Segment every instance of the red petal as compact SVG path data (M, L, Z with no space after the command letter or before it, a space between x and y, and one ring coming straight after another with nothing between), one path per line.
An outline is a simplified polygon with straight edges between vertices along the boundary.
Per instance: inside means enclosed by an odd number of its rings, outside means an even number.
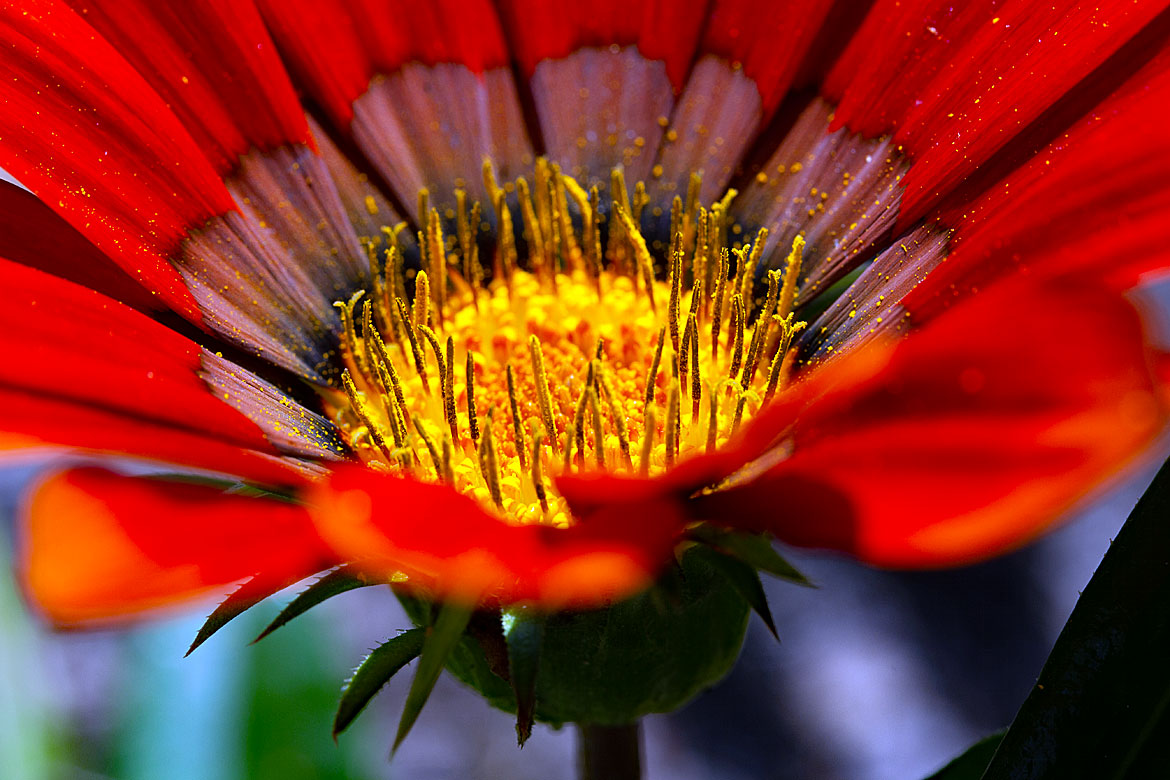
M615 0L557 6L540 0L504 0L501 7L510 33L513 53L526 75L531 76L537 64L544 59L560 59L583 47L606 48L614 44L621 46L634 45L644 59L665 61L667 74L676 92L682 89L707 11L707 3L701 0L685 0L681 2L654 0L632 8L629 3Z
M259 14L251 3L237 0L212 0L196 3L161 3L148 0L67 0L151 84L195 139L222 176L232 171L239 156L256 147L264 151L288 143L311 144L304 114Z
M0 285L5 291L5 305L0 308L0 348L6 359L0 362L0 385L62 397L209 434L247 446L267 448L267 443L256 427L211 394L199 376L202 349L187 338L95 292L20 265L0 260Z
M998 277L1019 272L1072 273L1091 272L1118 289L1131 288L1143 273L1170 268L1170 251L1163 237L1170 218L1170 189L1163 185L1170 175L1170 157L1164 112L1170 97L1170 54L1168 50L1149 64L1079 124L973 202L943 212L939 221L956 226L950 257L903 302L916 318L929 317L974 290L982 289Z
M235 208L219 176L174 114L126 60L78 15L58 1L38 0L0 9L0 38L6 54L0 62L0 164L63 216L112 259L178 311L197 322L199 314L179 275L166 262L191 227Z
M1165 357L1153 353L1136 312L1117 295L1097 287L1019 282L990 290L935 320L900 344L887 368L875 378L808 406L796 423L793 454L758 478L697 500L698 517L771 532L794 544L842 549L878 565L912 567L951 565L976 560L1026 543L1141 454L1165 429L1170 413L1152 367ZM818 512L816 497L836 496L827 513ZM867 353L868 348L841 360L843 364Z
M211 437L96 407L79 405L78 401L0 387L0 453L67 449L85 454L141 458L173 464L181 469L195 469L270 486L296 485L319 474L319 468L294 459L271 454L271 449L258 450L239 446Z
M1165 7L1165 3L1122 0L1053 4L1022 0L964 6L957 13L949 3L905 3L879 1L828 83L829 92L841 96L843 110L837 121L874 133L896 128L896 139L916 162L906 177L900 225L908 225L925 214L929 206L985 161L1130 39Z
M339 126L347 127L353 116L352 102L366 92L374 73L391 73L407 62L416 61L426 64L461 63L476 73L508 65L508 54L498 16L488 0L441 0L435 4L368 0L258 0L258 6L294 71Z
M231 495L207 486L125 477L101 470L85 469L59 473L38 486L24 515L20 565L23 582L32 602L53 622L64 626L129 617L139 612L178 604L222 590L227 584L260 572L290 579L307 576L333 563L302 506L282 501Z
M753 0L715 0L699 49L701 54L713 54L742 65L744 73L755 82L763 103L765 122L787 92L798 69L832 7L832 2L809 3L802 0L778 0L768 3L760 3Z
M164 308L161 302L98 250L68 223L30 192L7 182L0 182L0 256L53 274L93 289L142 311L151 311Z
M31 268L0 259L0 286L8 296L0 312L0 387L5 397L3 430L8 432L5 447L56 444L156 458L223 472L241 468L240 474L283 484L298 479L302 470L279 462L278 451L258 425L236 410L248 411L262 425L300 409L275 397L265 400L263 389L240 386L251 375L207 354L198 345L141 314L99 294ZM217 384L215 395L202 378L205 373ZM285 445L288 450L306 455L305 450ZM273 441L281 441L284 434L273 434Z
M648 494L620 506L596 506L578 518L577 524L568 529L534 526L513 526L484 511L475 501L445 486L382 475L357 466L338 469L328 484L315 488L308 501L321 533L342 557L366 559L372 569L406 572L412 586L437 595L469 601L531 602L547 608L595 606L622 598L648 585L656 572L669 562L675 541L683 526L679 504Z

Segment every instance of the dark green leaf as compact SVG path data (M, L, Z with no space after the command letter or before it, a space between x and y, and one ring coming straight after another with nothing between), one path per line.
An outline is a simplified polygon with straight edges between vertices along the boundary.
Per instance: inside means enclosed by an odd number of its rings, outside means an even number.
M1166 777L1170 761L1170 586L1170 464L1168 460L1140 500L1088 584L1046 662L1037 683L1010 726L984 777L988 780L1015 778L1105 779Z
M346 565L328 573L316 581L292 600L253 642L257 642L295 618L317 605L332 597L353 589L378 584L385 582L368 577L352 566Z
M812 583L774 549L769 538L764 536L733 531L708 524L702 524L690 530L689 535L694 539L718 550L747 564L755 569L798 584L812 587Z
M695 551L713 568L725 577L732 586L760 617L774 637L779 639L775 626L759 576L754 568L738 559L730 557L712 549L698 547Z
M545 625L543 616L534 614L527 608L512 609L504 615L505 627L504 634L508 649L509 675L517 706L517 721L516 726L518 741L521 748L531 735L535 714L537 676L541 651L543 644Z
M442 606L434 623L428 631L398 728L392 750L396 751L409 732L425 704L451 652L459 641L471 617L472 608L454 603L447 603Z
M980 780L1003 736L1001 732L987 737L974 744L963 753L951 761L942 769L930 776L927 780Z
M425 629L415 627L387 641L374 650L361 662L343 688L333 727L334 738L346 728L389 679L408 663L418 656L424 645Z
M233 619L270 596L297 582L300 578L278 577L262 574L258 574L247 581L231 594L214 610L201 627L185 655L189 655L204 642Z

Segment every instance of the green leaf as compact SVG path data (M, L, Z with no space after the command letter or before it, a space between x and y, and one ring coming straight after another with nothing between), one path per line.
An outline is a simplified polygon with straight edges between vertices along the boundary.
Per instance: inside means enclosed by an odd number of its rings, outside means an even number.
M409 732L425 704L451 652L460 640L472 614L472 609L461 604L447 603L442 606L434 623L430 628L423 644L421 654L398 727L392 751L396 751Z
M769 537L733 531L708 524L702 524L690 530L689 534L692 538L743 562L755 569L795 583L810 587L814 587L810 581L775 550Z
M295 618L328 599L353 589L385 583L382 581L368 577L352 566L346 565L327 573L295 597L256 638L253 643L257 642Z
M999 732L983 739L976 743L950 762L943 768L930 776L927 780L980 780L994 753L1003 738L1003 732Z
M347 728L353 720L390 678L419 655L423 648L426 629L414 628L396 636L376 648L361 662L343 688L333 726L334 739Z
M1110 780L1125 778L1165 777L1170 761L1170 509L1170 464L1167 460L1131 514L1084 591L1055 644L1037 682L1012 723L984 776L985 780L1028 777Z
M292 578L258 574L245 582L225 599L211 614L200 628L194 640L184 655L189 656L193 651L233 619L270 596L299 581L301 577Z
M518 742L521 748L531 735L535 714L536 690L540 656L544 640L545 622L543 616L534 614L529 608L519 608L507 611L504 616L504 634L508 649L509 675L517 706L517 720L516 727Z
M738 559L723 554L713 549L698 547L695 551L713 568L725 577L732 586L761 618L775 638L779 640L778 635L759 576L754 568Z

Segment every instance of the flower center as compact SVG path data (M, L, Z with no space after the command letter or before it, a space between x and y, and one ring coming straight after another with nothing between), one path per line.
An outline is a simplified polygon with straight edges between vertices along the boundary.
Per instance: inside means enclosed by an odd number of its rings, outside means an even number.
M554 164L538 159L531 187L524 177L500 187L486 162L484 176L498 226L489 281L480 260L481 207L456 191L455 236L445 240L441 217L420 192L419 269L407 269L393 230L385 229L388 247L369 245L375 287L338 304L343 324L344 394L326 391L329 410L351 448L369 467L447 482L517 523L569 524L569 513L551 478L575 470L603 470L649 475L662 472L683 456L720 447L786 380L794 359L793 338L805 325L792 317L803 239L796 238L785 271L757 272L768 231L761 229L752 245L727 245L729 196L707 209L696 203L697 183L686 200L675 197L670 213L670 247L663 258L654 258L640 228L646 198L640 182L631 201L619 169L611 175L609 219L605 222L597 186L587 192ZM522 269L510 198L519 209L526 263Z

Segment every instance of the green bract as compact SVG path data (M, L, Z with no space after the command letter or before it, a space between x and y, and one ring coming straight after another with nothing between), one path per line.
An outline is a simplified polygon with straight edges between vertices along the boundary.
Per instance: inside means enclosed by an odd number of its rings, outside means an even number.
M675 710L728 673L740 651L750 610L731 583L707 561L711 551L694 547L685 554L674 587L662 585L607 609L555 614L545 619L536 672L535 715L538 720L556 724L567 722L618 724L631 722L644 715ZM466 635L447 660L447 669L500 709L516 713L516 698L510 683L491 669L482 641ZM415 622L426 623L430 610L426 603L405 598L404 603ZM505 614L503 629L507 640L512 619Z

